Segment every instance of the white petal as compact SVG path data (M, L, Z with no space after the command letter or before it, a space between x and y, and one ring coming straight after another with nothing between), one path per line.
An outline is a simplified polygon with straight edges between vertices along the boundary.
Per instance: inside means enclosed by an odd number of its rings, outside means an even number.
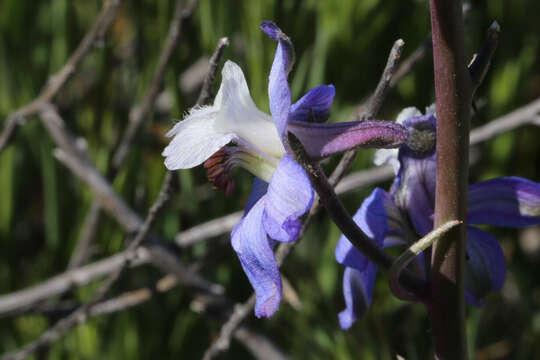
M214 106L207 106L200 108L195 108L191 110L186 119L176 124L167 134L168 137L174 136L171 142L164 150L162 155L166 157L165 161L165 165L169 170L186 169L194 167L201 164L217 151L236 137L233 133L229 133L217 132L214 125L216 121L217 112Z
M398 149L380 149L375 152L373 161L375 165L380 166L386 164L391 164L396 175L398 173L400 165L398 159Z
M397 124L403 124L403 121L409 118L418 116L422 116L422 114L417 108L413 107L407 107L402 110L399 114L396 120Z
M244 75L240 67L232 61L227 61L224 66L222 73L222 83L215 101L214 106L220 108L219 114L215 125L217 130L224 133L234 133L242 142L247 144L253 149L276 158L280 158L285 152L285 150L271 116L259 110L254 103L250 95Z
M436 113L436 104L434 103L430 105L431 106L426 107L425 112L426 115L433 114L435 115Z
M222 73L222 83L212 106L193 108L183 121L176 124L166 135L169 137L174 136L171 142L164 150L162 155L166 157L165 164L169 170L184 169L191 168L201 164L217 151L231 141L245 145L265 157L279 159L286 152L271 117L258 109L251 98L245 78L240 67L231 61L226 61Z

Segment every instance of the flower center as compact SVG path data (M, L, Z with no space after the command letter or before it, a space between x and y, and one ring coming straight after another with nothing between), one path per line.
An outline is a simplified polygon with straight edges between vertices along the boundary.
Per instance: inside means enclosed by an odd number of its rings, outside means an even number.
M215 153L203 164L207 171L207 176L209 181L213 184L215 188L223 190L226 196L230 196L234 190L234 181L231 175L232 168L239 166L247 170L254 175L269 183L271 177L277 166L278 161L271 158L264 157L246 147L240 145L238 146L226 146Z
M416 154L420 156L429 154L434 151L436 139L436 134L435 130L427 123L420 123L413 127L409 129L409 138L407 142L407 146Z

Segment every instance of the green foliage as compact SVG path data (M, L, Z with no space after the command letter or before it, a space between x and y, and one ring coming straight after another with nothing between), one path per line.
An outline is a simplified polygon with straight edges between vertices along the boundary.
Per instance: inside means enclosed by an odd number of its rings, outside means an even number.
M232 43L223 56L240 64L246 74L252 95L259 108L268 112L267 79L276 44L258 31L261 20L274 20L292 37L298 60L290 78L294 100L320 83L333 83L338 91L330 121L346 121L375 87L393 42L400 37L405 41L405 58L429 35L428 1L286 0L277 1L201 0L166 76L165 88L173 102L169 110L157 110L148 118L129 155L128 162L114 181L114 189L140 214L144 214L157 195L165 171L160 153L167 142L163 135L195 101L198 92L180 89L179 78L192 63L211 53L219 38L227 35ZM344 305L341 293L342 268L334 262L333 250L340 233L321 213L284 266L284 273L297 292L303 307L298 312L285 302L272 320L250 320L252 324L294 359L395 359L394 351L411 359L426 359L431 351L424 308L399 301L391 296L384 276L379 277L373 308L347 333L339 329L337 315ZM30 118L12 145L0 154L0 290L2 294L28 287L65 270L92 202L92 192L52 157L53 143L35 118ZM93 161L101 172L107 173L114 150L127 124L129 110L143 95L153 75L175 4L174 0L127 0L105 39L85 60L78 72L54 100L70 131L85 138ZM93 319L50 348L49 359L99 359L198 358L218 332L222 320L192 311L189 295L179 288L154 296L148 303L115 315ZM102 2L77 0L33 1L3 0L0 5L0 120L35 97L51 75L64 64L95 19ZM472 2L466 29L470 54L478 48L489 24L496 18L504 30L491 69L477 95L482 105L472 122L474 128L531 101L540 94L539 33L536 29L540 3L532 0ZM520 232L503 229L495 233L503 240L509 265L507 288L500 294L491 295L483 308L470 310L468 326L471 352L484 359L499 358L530 359L540 357L540 279L535 274L539 255L520 246ZM244 172L235 172L236 192L230 199L210 188L202 168L178 172L179 188L153 230L171 241L177 232L244 207L252 178ZM481 147L481 161L472 168L471 181L507 174L540 180L540 131L532 126L500 137ZM252 292L225 235L182 251L181 257L188 262L203 259L207 263L200 275L224 286L229 297L243 302ZM425 107L433 102L432 62L429 55L403 80L386 101L379 117L392 120L404 106ZM0 350L14 350L40 335L55 319L32 312L0 322ZM109 256L122 249L126 235L109 217L100 225L91 261ZM124 274L109 296L154 283L162 275L147 265ZM371 189L361 189L346 196L345 205L352 214ZM66 299L87 300L101 282L95 282L66 295ZM362 151L352 170L371 167L372 151ZM243 347L235 343L225 358L253 358Z

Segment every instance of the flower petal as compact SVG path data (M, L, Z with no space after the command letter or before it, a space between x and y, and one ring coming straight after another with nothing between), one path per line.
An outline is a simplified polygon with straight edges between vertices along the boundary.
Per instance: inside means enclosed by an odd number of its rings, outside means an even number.
M401 148L399 153L400 167L398 174L393 185L391 193L394 197L397 206L404 211L408 213L417 233L421 236L427 235L433 228L433 220L435 193L436 154L423 158L416 158L410 155Z
M245 210L244 215L248 213L253 206L267 193L268 183L261 179L257 177L255 177L252 184L251 192L247 201Z
M299 235L302 224L299 218L309 210L312 204L314 196L314 192L312 188L308 177L303 168L288 155L284 155L279 162L270 182L265 199L265 208L263 220L264 227L271 238L280 241L295 241Z
M372 302L372 298L377 268L374 264L370 263L364 271L359 271L355 269L347 267L345 270L343 278L343 290L346 306L346 307L338 316L341 328L346 329L350 328L357 319L364 314Z
M201 164L217 151L236 137L234 133L228 132L223 132L216 129L214 125L218 114L218 109L212 106L191 109L186 119L176 124L166 135L169 137L174 136L172 140L162 153L165 158L165 165L169 170L186 169L194 167Z
M414 107L407 107L402 110L398 115L396 119L396 123L401 124L403 124L405 120L410 118L413 117L422 116L422 114L418 108Z
M285 33L283 33L273 22L262 22L261 29L274 40L278 41L278 44L269 77L269 86L268 90L269 96L270 110L279 135L283 138L285 135L290 106L291 106L291 94L287 78L294 62L294 49L292 43Z
M296 121L305 121L307 120L317 122L325 122L328 118L330 114L330 110L335 94L335 89L333 85L322 85L312 89L294 104L290 107L289 121L293 120Z
M468 303L477 304L490 292L500 290L504 282L506 273L506 262L501 248L497 240L490 234L482 230L472 227L468 227L467 232L467 240L466 249L467 253L466 274L465 272L466 281L465 285L467 291L472 298Z
M366 235L369 237L380 247L401 245L405 243L404 237L405 231L405 221L388 193L380 188L376 188L363 202L359 209L353 217L353 219ZM348 267L354 268L360 271L364 271L369 260L358 250L353 245L343 234L338 241L335 251L335 257L337 262Z
M223 133L232 133L236 134L238 141L252 149L261 153L272 156L278 159L286 152L271 117L257 108L251 97L244 74L239 66L231 61L227 61L224 66L222 72L222 82L215 100L214 106L219 108L219 113L215 125L216 130Z
M519 177L505 177L477 183L469 186L468 199L468 207L467 218L469 223L474 224L488 224L496 226L521 227L540 224L540 183L535 182Z
M408 132L403 126L392 122L382 121L347 122L327 124L304 122L306 121L289 121L288 131L292 132L301 142L309 156L315 159L321 159L356 147L373 148L387 148L396 147L402 144L407 140Z
M274 256L273 249L276 241L269 239L262 225L262 220L264 209L264 196L253 206L249 212L236 226L233 230L231 235L232 245L251 284L255 291L256 295L255 315L258 317L270 317L277 311L281 297L282 288L281 279L277 263Z

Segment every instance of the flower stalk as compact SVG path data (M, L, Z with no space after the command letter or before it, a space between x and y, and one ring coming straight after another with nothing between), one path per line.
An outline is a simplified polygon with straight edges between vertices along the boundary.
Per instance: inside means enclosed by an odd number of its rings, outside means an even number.
M467 348L465 328L465 307L464 284L466 237L466 224L469 130L469 122L472 99L472 86L467 67L464 42L464 27L462 13L462 2L458 0L430 0L435 86L438 137L436 150L437 154L435 217L435 228L451 220L464 221L461 225L444 234L432 248L431 293L430 301L427 305L435 344L435 354L437 359L467 359Z
M334 191L328 180L319 165L316 161L311 160L300 140L291 132L288 132L288 138L289 144L295 159L305 170L310 180L311 184L319 196L321 202L327 211L330 217L352 244L371 261L378 266L386 270L390 269L395 260L373 242L355 222L348 213ZM405 269L402 274L400 279L409 291L423 298L426 294L426 282Z

